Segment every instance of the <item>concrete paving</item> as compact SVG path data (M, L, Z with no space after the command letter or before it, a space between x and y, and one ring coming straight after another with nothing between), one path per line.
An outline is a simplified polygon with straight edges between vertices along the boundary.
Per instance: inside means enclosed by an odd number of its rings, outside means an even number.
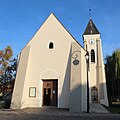
M90 113L108 113L110 112L101 105L102 104L96 103L91 103L90 106Z

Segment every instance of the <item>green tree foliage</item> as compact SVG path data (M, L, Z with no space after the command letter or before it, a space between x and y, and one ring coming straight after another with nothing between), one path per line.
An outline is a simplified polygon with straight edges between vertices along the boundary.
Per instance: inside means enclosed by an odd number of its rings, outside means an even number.
M114 53L115 61L115 76L118 80L120 77L120 50L118 50Z
M117 49L116 52L115 50L111 56L107 56L106 59L106 74L107 84L109 99L113 98L111 99L115 98L115 97L120 99L120 49Z

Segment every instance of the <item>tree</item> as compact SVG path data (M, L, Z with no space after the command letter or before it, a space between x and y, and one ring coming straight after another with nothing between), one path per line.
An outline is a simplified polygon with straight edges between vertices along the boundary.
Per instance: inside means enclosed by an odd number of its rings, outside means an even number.
M13 66L15 59L12 59L13 54L12 49L10 46L7 46L5 49L1 50L0 51L0 82L1 90L3 93L4 94L5 93L5 89L6 81L9 81L13 79L14 78L15 78L14 74L16 73L11 71L13 71L12 68L13 70Z
M1 50L0 51L0 83L1 89L0 93L1 92L4 94L3 92L5 91L2 89L4 89L3 85L4 85L6 81L5 76L5 72L8 67L13 54L12 49L10 46L7 46L5 49Z
M120 49L116 50L118 51L115 51L113 55L115 60L115 76L117 79L120 78Z
M12 49L10 46L7 46L5 49L1 50L0 51L0 100L4 100L5 106L3 106L9 108L10 106L12 94L13 89L14 85L14 83L16 75L17 65L17 59L13 58L15 59L12 58L13 54Z
M13 55L12 48L9 46L8 45L5 49L1 50L0 51L0 76L4 74L5 71L9 65L10 59L11 59Z
M5 83L4 88L4 93L9 93L7 94L12 93L13 88L16 75L17 65L17 59L14 58L11 62L10 64L5 71L5 78L4 76L5 80L4 85Z
M106 74L107 84L108 94L109 100L110 102L112 98L112 100L118 98L120 99L120 49L117 49L116 52L115 50L111 56L107 56L106 59L106 66L105 64L106 68L105 66L106 70Z

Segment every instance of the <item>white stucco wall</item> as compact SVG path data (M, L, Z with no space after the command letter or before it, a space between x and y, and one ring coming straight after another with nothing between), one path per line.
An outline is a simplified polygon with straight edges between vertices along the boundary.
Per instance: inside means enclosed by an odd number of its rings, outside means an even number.
M103 57L102 48L101 39L97 39L97 50L99 54L98 64L99 68L98 72L99 84L100 93L99 97L100 99L100 103L104 105L109 106L108 101L107 91L106 84L105 69L104 62L103 61Z
M95 86L96 88L97 86L98 92L98 102L99 102L107 106L108 106L107 92L106 85L106 80L105 75L104 64L103 59L102 46L100 36L100 34L95 34L93 35L83 35L84 41L84 45L85 49L87 44L87 50L89 53L90 55L90 51L93 49L95 52L95 63L92 63L91 60L91 55L90 58L89 64L90 64L89 78L89 82L90 90L89 88L90 94L90 103L92 102L91 99L91 88ZM94 40L95 42L95 44L91 45L90 42L90 40Z
M89 70L90 68L89 73L89 86L90 88L89 89L90 103L92 102L91 99L91 88L95 86L96 88L97 86L98 92L99 95L99 85L98 87L99 83L98 79L97 75L98 77L97 70L97 61L98 57L97 48L97 44L96 43L98 42L96 42L99 37L100 39L100 34L94 34L96 35L92 34L94 35L85 35L83 36L84 40L84 46L85 48L87 44L87 50L89 53ZM91 52L92 48L95 52L95 63L92 63L91 60ZM90 43L90 40L94 40L95 42L92 46ZM99 102L99 97L98 100Z
M21 55L28 55L27 60L29 61L25 61L26 57L20 58L20 65L17 67L26 70L27 68L27 72L25 71L18 70L17 75L16 83L13 94L12 101L12 105L14 105L15 103L19 104L20 108L31 107L40 107L42 106L42 102L43 94L42 95L43 84L42 79L58 79L58 106L56 107L63 108L69 108L70 106L70 84L71 64L71 43L74 42L79 46L78 44L73 38L64 28L55 17L52 13L45 22L37 32L31 40L25 47L22 51ZM32 87L36 87L36 97L29 97L29 88ZM18 94L21 96L21 99L17 98L20 100L20 103L16 103L18 102L16 98L16 92L17 94L19 89L19 91L23 90L23 92ZM48 46L50 42L54 42L54 49L49 49ZM24 52L27 47L30 46L30 50L28 52ZM21 76L23 75L27 77L23 78L22 79L23 82L21 82ZM25 65L25 62L27 62L27 65ZM18 86L20 82L21 86ZM77 80L80 82L80 80L76 79ZM10 107L13 108L12 106Z
M70 111L81 112L86 111L87 94L86 79L86 66L85 57L86 51L80 46L74 42L72 44L71 62L71 75L70 90Z
M28 70L27 67L28 69L29 60L30 50L30 46L27 46L21 53L19 62L17 72L18 70L16 77L16 81L14 87L14 91L16 92L13 92L11 104L11 108L16 109L16 108L20 109L22 105L22 99L25 81Z

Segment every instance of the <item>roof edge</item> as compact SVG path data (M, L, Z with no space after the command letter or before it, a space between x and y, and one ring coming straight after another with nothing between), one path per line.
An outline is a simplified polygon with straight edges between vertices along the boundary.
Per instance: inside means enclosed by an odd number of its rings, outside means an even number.
M50 13L53 15L54 15L54 16L57 20L68 33L75 41L76 42L78 42L76 43L82 47L80 48L82 48L86 51L83 47L73 36L67 29L60 21L55 15L54 13Z
M66 28L55 15L52 11L48 17L46 17L46 18L41 25L32 36L27 43L22 49L20 52L21 55L21 53L26 46L30 43L32 39L43 25L50 16L53 15L56 19L62 26L68 33L75 41L76 42L78 42L76 43L82 47L80 48L82 48L86 51L83 47L73 36Z

